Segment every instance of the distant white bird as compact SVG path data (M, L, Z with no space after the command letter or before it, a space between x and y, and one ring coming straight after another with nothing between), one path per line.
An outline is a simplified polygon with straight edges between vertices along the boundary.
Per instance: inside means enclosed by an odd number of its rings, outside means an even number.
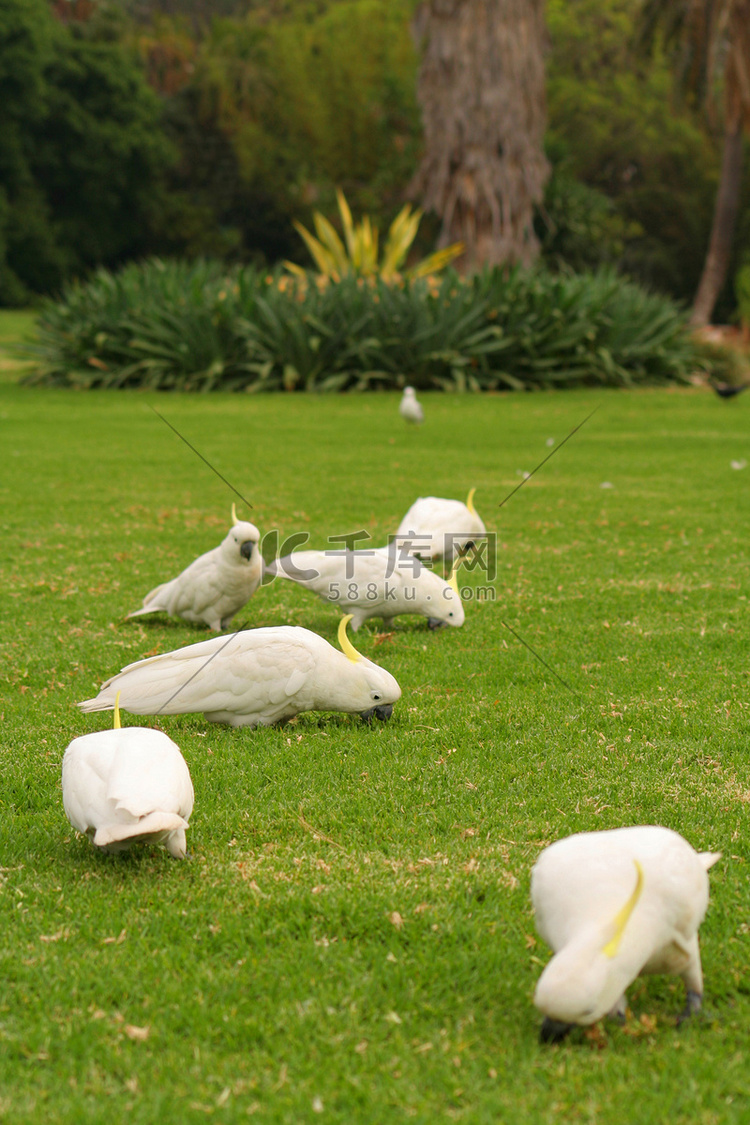
M219 546L200 556L175 578L151 590L144 599L142 607L127 616L131 618L157 612L164 612L194 623L206 623L214 632L227 627L232 618L256 591L262 580L264 566L259 547L260 534L256 526L250 522L237 520L235 506L232 505L232 528Z
M194 802L194 793L188 767L177 745L164 733L151 729L135 727L120 729L119 710L115 703L115 727L111 730L84 735L73 740L66 749L62 766L62 788L64 809L72 825L105 852L122 852L138 841L162 843L175 858L184 858L186 851L185 833Z
M531 873L531 894L538 932L555 953L538 980L533 1003L545 1014L541 1035L543 1041L559 1041L574 1024L590 1025L607 1014L625 1016L626 989L639 974L664 973L681 975L687 990L686 1016L700 1009L703 989L698 930L707 909L709 890L707 871L720 857L720 853L696 852L678 833L659 826L641 826L578 834L559 840L543 851Z
M455 571L447 582L425 567L415 558L400 559L391 547L371 550L324 552L315 550L295 552L268 565L266 573L289 579L314 592L323 599L344 608L352 616L352 628L355 632L363 622L372 617L382 617L385 629L391 626L393 618L402 614L418 614L427 617L429 627L435 629L442 625L461 626L465 618Z
M416 393L413 387L405 386L399 408L399 413L407 422L418 425L424 421L424 412L422 407L416 397Z
M486 534L486 529L473 504L476 489L471 488L465 504L457 500L434 497L420 497L411 506L401 521L396 533L396 544L399 550L403 548L424 559L445 558L450 565L455 556L464 552L472 543L472 538Z
M402 691L392 675L357 652L346 635L347 615L339 625L339 640L343 653L335 649L325 639L304 628L287 626L254 629L214 638L133 663L105 683L96 697L77 704L85 712L111 709L119 692L122 708L136 714L176 714L203 712L208 721L228 723L231 727L266 725L284 721L301 712L316 710L358 713L364 718L388 719Z

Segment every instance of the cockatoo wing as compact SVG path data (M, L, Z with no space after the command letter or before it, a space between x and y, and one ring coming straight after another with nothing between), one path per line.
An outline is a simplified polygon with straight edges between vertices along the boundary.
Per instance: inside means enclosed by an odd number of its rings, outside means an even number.
M255 629L218 637L131 664L105 683L96 697L79 704L83 711L113 709L117 693L121 692L120 707L136 714L181 714L191 712L249 714L266 714L279 704L300 693L314 672L316 655L307 641L308 631L291 626L272 629Z
M178 747L165 733L131 726L119 732L118 747L108 777L107 796L119 809L123 809L135 817L144 817L156 810L174 813L187 820L192 812L194 793L188 767Z
M332 582L336 583L342 603L346 605L346 584L355 582L361 587L373 582L382 584L389 568L387 557L379 549L370 551L356 551L343 554L317 551L295 552L276 561L273 565L273 573L288 578L324 597L328 597Z
M638 861L643 871L643 901L654 903L666 932L672 930L688 935L696 931L704 916L708 900L708 883L704 861L678 833L660 826L638 826L608 831L578 834L558 841L543 852L532 871L532 896L540 934L554 951L561 948L586 926L614 916L632 892L634 861Z

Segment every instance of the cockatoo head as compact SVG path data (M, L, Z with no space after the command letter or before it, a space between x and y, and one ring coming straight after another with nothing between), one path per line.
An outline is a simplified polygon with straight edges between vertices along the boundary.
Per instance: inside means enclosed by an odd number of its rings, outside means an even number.
M430 588L428 592L429 600L423 603L423 607L428 619L428 627L433 630L445 626L462 626L465 620L465 615L457 579L457 572L460 562L460 558L454 563L450 576L446 582L435 576L435 582L430 584Z
M611 1012L646 962L651 949L646 918L640 920L637 929L634 920L628 924L643 889L643 873L640 863L635 860L636 884L634 890L616 916L577 935L556 954L545 968L535 990L534 1003L546 1016L545 1024L556 1030L546 1035L543 1026L543 1038L559 1038L570 1025L590 1025Z
M232 504L232 519L233 525L222 546L234 559L239 551L239 557L249 562L257 549L260 539L260 532L255 525L247 521L237 520L235 504Z
M338 633L339 643L348 663L345 676L341 676L341 684L346 694L346 706L342 706L341 710L358 713L368 722L374 717L384 721L391 717L394 703L401 697L401 690L395 678L387 671L365 658L355 649L346 632L346 627L352 616L347 614L340 622Z

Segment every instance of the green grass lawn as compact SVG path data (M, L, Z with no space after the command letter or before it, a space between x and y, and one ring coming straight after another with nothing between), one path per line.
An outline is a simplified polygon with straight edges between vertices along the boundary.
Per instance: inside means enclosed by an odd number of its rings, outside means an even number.
M747 614L750 467L736 471L730 461L750 459L750 397L725 402L703 390L424 397L427 423L408 430L397 416L397 396L275 397L73 393L22 388L7 379L0 387L2 446L2 729L0 805L0 1119L10 1122L330 1122L607 1123L698 1125L747 1121L750 1087L748 813L750 809ZM70 828L61 806L60 762L72 737L109 726L109 714L81 716L74 705L129 661L204 638L206 630L162 617L124 622L145 592L224 538L233 495L148 409L154 403L250 500L260 530L306 531L321 549L329 533L366 529L381 542L418 494L463 497L476 485L476 506L498 538L497 576L463 575L467 586L490 585L495 600L467 600L464 628L430 633L422 619L404 616L387 637L371 622L356 635L357 647L395 674L404 692L390 722L368 727L352 716L309 714L280 729L230 730L193 715L159 719L189 762L197 796L184 863L147 847L123 857L100 855ZM676 978L645 978L633 984L627 1024L576 1032L561 1047L542 1047L531 994L549 953L535 933L529 898L529 870L543 845L570 832L644 823L674 827L699 849L721 850L702 937L706 1019L675 1029L684 989ZM339 613L310 594L278 580L262 588L236 620L256 626L304 624L334 642ZM601 408L579 433L500 510L506 494L596 405ZM578 693L567 691L503 626L506 620Z

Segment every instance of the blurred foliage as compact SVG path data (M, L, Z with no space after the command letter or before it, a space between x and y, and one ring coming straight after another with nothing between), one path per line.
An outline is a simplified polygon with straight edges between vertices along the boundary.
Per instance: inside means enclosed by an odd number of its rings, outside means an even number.
M740 267L736 274L734 283L737 300L739 317L742 323L745 332L750 334L750 261Z
M172 263L156 260L127 267L115 275L102 270L88 283L69 285L60 301L44 303L37 321L37 342L24 350L35 364L31 382L76 387L138 387L156 390L335 391L410 385L452 391L562 387L589 384L622 386L688 379L701 364L701 351L685 328L684 312L668 299L653 295L609 271L573 276L493 269L463 280L450 268L441 276L390 283L348 275L336 282L319 275L296 276L244 267L227 270L220 262Z
M171 158L170 148L160 128L160 106L128 49L109 35L97 36L95 22L60 24L44 0L6 0L0 8L0 178L0 304L20 303L32 293L54 290L68 277L103 262L113 265L153 247L159 226L160 183Z
M651 56L635 54L636 23L642 0L548 0L547 19L551 42L548 64L549 155L554 163L562 162L568 175L608 197L628 229L618 268L636 278L686 301L691 299L697 287L708 242L719 171L721 135L709 132L706 121L677 99L670 63L656 47ZM729 293L721 305L725 316L732 303ZM750 205L750 182L745 193L745 206Z
M4 0L0 16L0 304L20 304L36 292L55 292L65 280L142 255L221 257L228 263L307 262L294 223L310 226L316 211L330 221L336 214L336 191L341 188L353 210L384 231L402 209L419 156L421 126L415 91L418 59L409 27L415 0ZM706 122L687 104L675 104L669 61L657 47L649 57L633 53L640 0L548 0L548 155L554 169L536 223L546 265L555 270L589 270L607 266L684 301L693 297L706 249L719 170L719 145ZM433 251L439 231L434 215L423 217L406 266ZM750 185L748 181L733 273L750 250ZM716 313L727 318L737 306L729 286Z
M380 224L390 221L403 202L403 192L415 165L420 126L415 94L416 60L408 25L409 5L382 0L340 0L336 3L290 2L282 5L254 6L241 18L214 18L201 37L192 41L183 22L163 20L136 38L148 73L158 73L162 91L169 96L165 105L166 129L182 155L172 185L200 211L212 210L222 235L218 249L243 260L305 257L291 222L310 219L313 207L333 211L337 186L343 189L356 209L366 211ZM201 240L194 232L184 246L188 253L208 253L213 234Z

